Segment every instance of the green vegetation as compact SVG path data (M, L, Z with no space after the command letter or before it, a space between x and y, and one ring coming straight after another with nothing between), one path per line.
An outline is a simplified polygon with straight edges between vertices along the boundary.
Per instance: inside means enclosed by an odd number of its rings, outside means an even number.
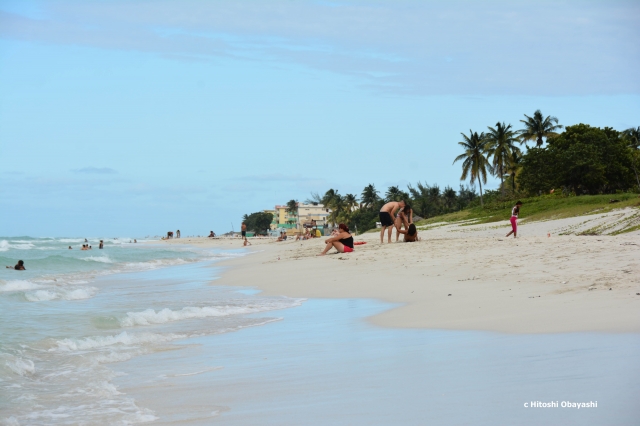
M513 205L518 198L524 202L523 212L527 220L541 220L576 216L608 211L617 208L640 205L640 200L634 191L640 191L640 127L628 129L622 132L609 128L602 129L583 124L568 127L561 133L557 132L564 128L556 117L543 115L539 109L530 117L525 114L524 127L516 132L509 123L499 122L485 132L469 131L459 143L464 152L455 158L454 163L461 161L462 168L461 181L468 179L471 187L461 187L458 192L448 186L441 190L437 184L432 186L418 182L416 186L408 185L407 192L396 186L389 187L382 198L372 183L362 191L360 204L353 194L342 195L335 189L330 189L321 197L317 194L312 194L313 201L324 205L331 210L328 223L344 223L362 233L375 227L380 208L385 202L405 200L412 208L415 216L428 218L417 223L424 226L434 226L439 222L464 221L471 223L486 223L508 219ZM489 173L500 179L500 189L483 191ZM636 228L634 218L622 232ZM478 198L474 185L478 181L480 193ZM535 147L530 148L525 144L530 141L535 142ZM517 144L526 146L525 153ZM610 204L611 199L619 200Z
M271 223L273 219L273 214L265 212L257 212L246 215L243 216L243 221L246 225L248 231L251 231L257 234L264 235L270 227Z
M564 196L558 193L534 197L522 198L523 204L521 211L521 216L528 221L534 221L558 219L606 212L627 207L640 207L640 197L634 193L626 193L610 195ZM442 222L450 222L469 221L468 224L475 224L488 223L508 220L511 214L512 203L499 200L499 191L494 191L492 195L497 195L485 203L484 207L476 206L458 212L442 215L419 221L417 225L422 228ZM612 199L619 200L619 202L611 203Z

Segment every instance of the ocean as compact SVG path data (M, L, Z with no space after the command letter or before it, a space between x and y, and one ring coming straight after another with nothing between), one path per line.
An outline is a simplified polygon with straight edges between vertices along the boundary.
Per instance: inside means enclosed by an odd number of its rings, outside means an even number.
M98 249L99 239L87 239L93 250L79 250L85 240L77 238L0 238L0 353L0 422L7 424L130 424L157 420L152 411L138 405L131 396L119 391L112 381L120 374L112 366L144 355L173 349L172 343L209 335L222 334L279 320L275 315L253 315L300 305L303 300L286 298L267 298L234 289L207 285L216 276L215 261L246 254L241 250L209 250L171 246L127 238L105 240L104 250ZM19 259L24 261L26 272L3 268L15 264Z

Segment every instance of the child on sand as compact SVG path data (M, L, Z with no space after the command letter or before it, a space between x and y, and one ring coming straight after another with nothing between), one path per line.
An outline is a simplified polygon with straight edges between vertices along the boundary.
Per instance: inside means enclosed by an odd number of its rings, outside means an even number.
M394 222L393 218L397 210L405 207L405 202L402 200L398 202L390 202L385 204L381 209L379 213L379 216L381 224L381 231L380 235L381 243L383 243L385 230L388 228L388 243L391 243L391 238L392 230L394 226Z
M324 251L317 256L323 256L334 246L339 253L346 253L353 252L354 250L353 238L347 226L342 222L339 226L339 231L337 235L330 238L325 241L326 245Z
M515 206L512 208L512 212L510 220L512 228L512 232L511 230L505 237L509 237L512 233L515 239L516 238L517 232L517 219L519 214L519 210L522 203L521 201L517 201Z

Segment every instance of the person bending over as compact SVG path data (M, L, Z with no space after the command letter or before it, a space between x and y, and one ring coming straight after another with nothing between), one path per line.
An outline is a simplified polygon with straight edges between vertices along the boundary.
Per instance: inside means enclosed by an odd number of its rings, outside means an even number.
M395 226L397 231L396 234L396 242L399 240L400 230L404 225L404 229L407 230L410 224L413 223L412 216L413 218L413 211L409 205L404 205L406 206L397 213L395 220Z
M24 266L24 264L23 260L19 260L17 264L14 266L7 266L5 267L9 269L20 270L26 270Z
M381 243L383 243L385 230L388 228L388 243L391 243L391 239L392 231L394 224L393 218L397 210L405 208L405 203L403 199L402 201L396 202L390 202L385 204L381 209L379 213L379 216L381 224L381 231L380 235Z
M345 224L341 223L339 226L339 231L337 235L327 239L325 248L323 252L317 255L319 256L323 256L334 246L339 253L344 253L353 252L354 250L353 238L348 228Z
M411 223L406 230L402 230L398 229L398 233L400 233L404 234L404 242L415 242L420 240L415 224Z

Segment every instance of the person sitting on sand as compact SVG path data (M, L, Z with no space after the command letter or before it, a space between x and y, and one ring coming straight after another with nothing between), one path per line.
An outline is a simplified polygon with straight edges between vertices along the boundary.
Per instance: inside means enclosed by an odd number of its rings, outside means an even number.
M399 240L400 230L404 225L404 229L407 230L410 224L413 223L413 211L409 205L404 205L406 206L397 213L395 220L395 226L397 231L396 234L396 242Z
M522 205L522 201L517 201L515 206L512 208L512 212L510 220L512 228L512 230L505 236L508 237L512 234L514 235L514 238L516 238L517 232L517 221L519 213L520 206Z
M393 201L385 204L381 209L379 213L379 216L381 224L381 231L380 235L381 243L383 243L385 230L388 228L388 243L391 243L391 239L392 231L394 224L393 218L396 211L405 207L405 202L402 200L398 202Z
M208 237L209 238L215 238L215 233L212 231L210 231L210 233Z
M19 260L17 264L14 266L7 266L5 267L9 269L20 270L26 270L24 266L24 264L23 260Z
M420 240L415 224L411 223L406 230L403 230L397 229L398 233L400 233L404 234L404 242L415 242Z
M339 230L340 230L336 236L331 237L325 241L326 245L324 251L317 256L323 256L334 246L339 253L348 253L354 251L353 237L350 233L349 228L344 224L343 223L339 224Z

